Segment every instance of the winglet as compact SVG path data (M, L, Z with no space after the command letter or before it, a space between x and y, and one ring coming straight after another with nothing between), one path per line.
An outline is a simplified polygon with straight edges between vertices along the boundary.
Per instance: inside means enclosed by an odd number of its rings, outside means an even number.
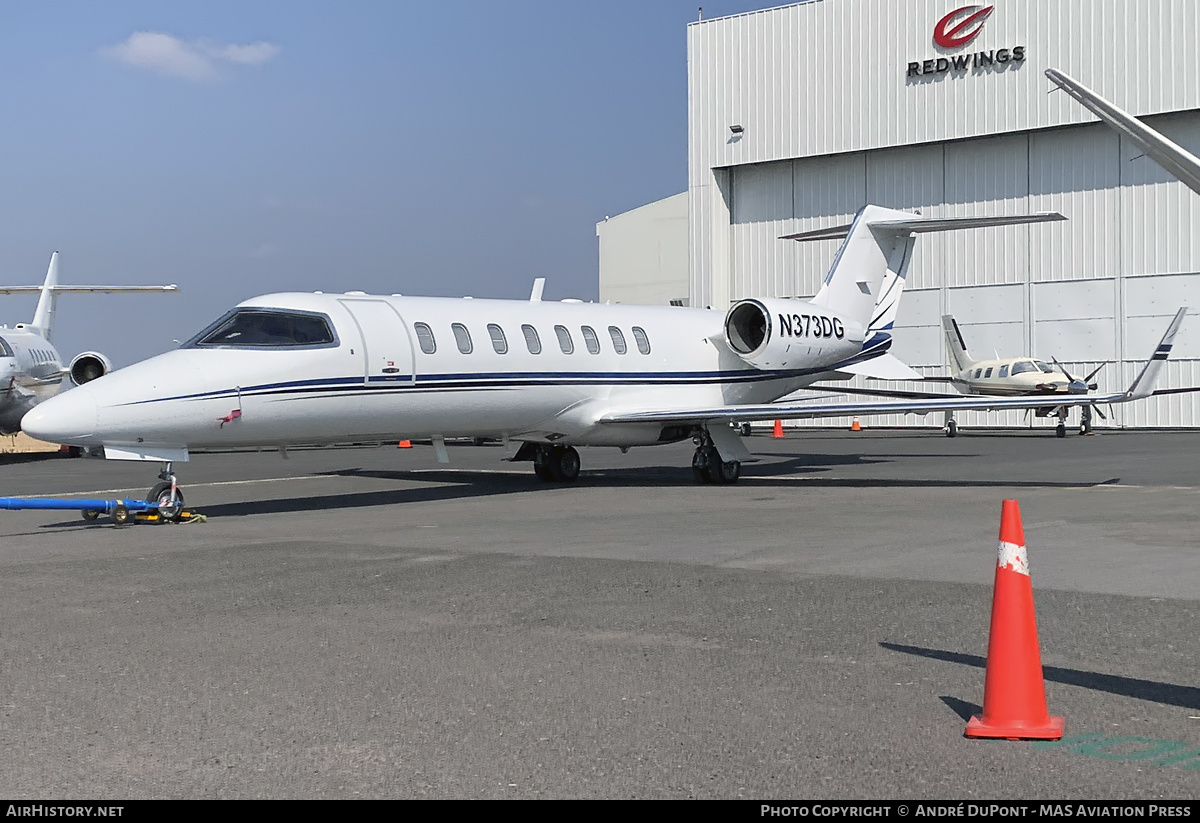
M1162 366L1168 358L1173 346L1173 341L1179 329L1184 316L1187 311L1187 307L1181 307L1171 322L1155 350L1127 391L1126 400L1140 399L1152 395Z

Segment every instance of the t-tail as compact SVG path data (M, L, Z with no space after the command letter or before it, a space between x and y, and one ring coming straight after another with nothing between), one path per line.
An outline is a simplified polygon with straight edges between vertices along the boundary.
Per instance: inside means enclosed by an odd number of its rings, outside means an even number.
M970 368L977 362L970 357L963 337L957 323L951 315L945 315L941 317L945 335L948 353L956 370L960 372Z
M0 286L0 294L23 294L36 293L40 294L32 322L24 327L38 334L48 341L52 340L57 298L62 293L124 293L173 292L179 290L177 285L149 286L104 286L82 285L59 285L59 252L52 253L45 280L41 286Z
M868 205L860 209L852 223L785 236L781 239L804 241L845 238L820 289L810 302L861 325L865 332L862 362L878 358L881 366L891 342L891 331L895 323L917 235L923 233L1065 220L1064 215L1054 212L988 217L929 218L910 212ZM839 370L894 379L918 377L911 369L897 361L876 375L869 367Z

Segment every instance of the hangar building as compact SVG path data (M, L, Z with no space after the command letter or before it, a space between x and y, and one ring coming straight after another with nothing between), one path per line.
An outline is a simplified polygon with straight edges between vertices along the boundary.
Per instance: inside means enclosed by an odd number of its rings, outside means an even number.
M1069 221L919 236L894 336L893 353L925 375L948 374L940 315L953 314L973 355L1055 357L1077 376L1107 362L1098 377L1102 392L1127 386L1180 305L1191 307L1159 386L1200 386L1200 198L1050 83L1043 69L1060 69L1200 155L1200 5L1193 0L997 0L973 6L960 0L810 0L793 5L689 24L687 248L677 227L683 201L673 197L600 223L601 299L628 302L679 302L722 309L743 296L812 296L821 283L840 241L798 243L777 239L782 235L847 223L866 202L944 217L1060 210ZM1200 394L1175 394L1120 406L1109 426L1200 427ZM1023 413L959 414L963 425L1027 425ZM877 425L940 425L940 419L900 416L871 419ZM629 276L631 259L645 260L646 272ZM929 384L904 383L892 387L929 391ZM652 291L630 281L654 282Z

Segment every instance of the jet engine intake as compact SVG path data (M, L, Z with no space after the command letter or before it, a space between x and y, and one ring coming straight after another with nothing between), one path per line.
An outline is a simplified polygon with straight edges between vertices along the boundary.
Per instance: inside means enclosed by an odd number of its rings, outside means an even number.
M71 362L68 369L68 375L74 385L79 386L103 376L112 371L112 365L109 359L101 353L88 351L77 355Z
M833 362L860 349L864 336L861 329L823 308L804 301L787 299L764 300L747 299L735 303L728 311L724 325L726 342L737 355L756 368L775 370L817 365L821 362Z

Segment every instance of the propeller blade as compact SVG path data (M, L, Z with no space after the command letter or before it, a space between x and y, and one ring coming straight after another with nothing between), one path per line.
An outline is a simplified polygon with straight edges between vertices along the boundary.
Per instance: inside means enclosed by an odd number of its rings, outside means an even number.
M1104 367L1105 363L1101 363L1100 365L1084 378L1084 381L1090 383L1097 373Z
M1072 377L1057 359L1052 357L1052 360L1062 373L1067 377L1068 381L1073 383L1076 382L1074 377Z
M1097 405L1092 404L1092 408L1098 416L1102 419L1107 421L1108 417L1103 413Z

